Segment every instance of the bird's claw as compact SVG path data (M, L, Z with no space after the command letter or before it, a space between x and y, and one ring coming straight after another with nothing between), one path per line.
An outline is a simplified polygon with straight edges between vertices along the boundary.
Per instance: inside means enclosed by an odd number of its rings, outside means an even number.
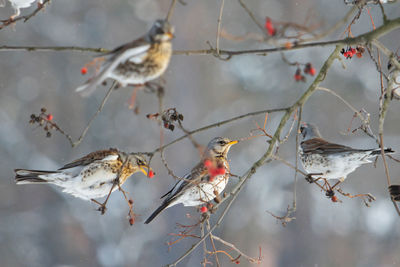
M327 189L325 195L330 198L332 198L335 194L333 190L332 189L328 189L328 191Z
M306 181L311 184L312 183L316 182L315 181L312 177L311 175L307 175L305 178Z
M104 215L107 209L105 205L101 205L97 210L101 212L101 215Z

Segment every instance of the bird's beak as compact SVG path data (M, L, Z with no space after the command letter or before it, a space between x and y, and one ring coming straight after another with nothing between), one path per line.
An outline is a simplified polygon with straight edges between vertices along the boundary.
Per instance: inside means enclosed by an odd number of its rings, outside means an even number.
M146 167L149 171L150 170L152 169L147 166L140 166L139 168L142 173L146 176L148 175L148 170L147 172Z
M149 166L143 165L139 167L140 171L146 176L150 178L153 178L155 174L155 173Z
M238 140L234 140L230 142L229 141L228 145L231 146L238 143L240 141Z

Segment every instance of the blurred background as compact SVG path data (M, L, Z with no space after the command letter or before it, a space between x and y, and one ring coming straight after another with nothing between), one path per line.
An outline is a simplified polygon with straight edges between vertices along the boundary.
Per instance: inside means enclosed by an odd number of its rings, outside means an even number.
M101 86L90 98L82 98L73 90L87 79L80 74L81 67L93 58L93 52L46 52L0 51L0 158L0 266L160 266L173 262L197 240L188 238L169 248L165 243L174 239L167 234L177 232L176 223L193 224L199 216L195 208L176 206L165 211L148 226L142 223L160 203L159 197L168 191L175 182L167 173L158 155L151 161L158 175L150 180L140 174L135 175L124 186L134 200L136 223L130 227L127 218L128 208L121 193L112 194L105 216L96 211L96 205L64 194L57 188L44 185L16 186L13 179L13 168L55 169L92 151L112 147L127 151L152 151L160 145L159 130L156 122L146 119L145 114L158 112L157 96L140 91L136 97L141 113L137 116L127 107L132 88L124 88L114 92L79 147L73 149L63 135L54 132L52 138L46 138L44 130L28 124L30 114L39 113L41 107L46 107L56 122L75 138L79 136L103 98L107 88ZM342 186L344 191L352 193L370 193L378 198L368 209L359 199L340 198L344 203L333 203L315 186L309 184L299 175L296 219L284 227L266 211L282 216L292 201L294 171L279 162L274 162L260 168L246 185L215 234L234 244L248 255L257 257L261 246L263 259L261 266L400 266L400 221L388 196L386 180L380 158L375 169L373 164L366 165L351 174ZM279 53L265 56L247 55L235 57L228 61L221 61L211 56L174 56L164 77L166 81L164 107L174 107L185 116L184 126L190 130L249 112L292 105L313 80L309 76L306 82L295 82L293 76L297 68L284 64ZM137 38L147 31L155 19L165 17L171 1L125 0L54 1L29 21L0 30L1 45L34 46L76 46L112 48ZM375 65L365 53L364 57L344 60L345 68L336 60L322 85L335 91L359 109L370 112L372 129L377 132L378 104L380 84ZM287 21L317 26L322 30L327 29L341 19L351 7L338 0L270 1L244 1L263 25L266 15L277 21ZM324 92L316 92L304 106L303 119L317 124L326 139L360 148L378 147L374 141L362 133L346 134L353 114L340 100ZM208 49L206 41L215 42L220 1L199 1L187 0L185 5L177 4L172 20L176 28L176 37L173 41L174 49ZM230 152L232 174L242 175L265 151L268 145L264 136L236 145ZM260 31L237 1L225 1L222 29L229 34L240 36ZM186 138L165 151L168 164L177 175L183 176L199 161L199 154ZM260 115L194 135L195 139L204 145L215 136L234 138L247 137L257 122L263 124L265 115ZM400 152L400 103L392 101L385 124L385 145ZM317 71L335 47L300 49L285 54L288 60L314 64ZM251 40L239 42L221 38L220 47L226 49L250 49L271 47L267 44ZM280 150L280 156L291 162L295 162L295 138L293 134ZM356 35L372 29L370 18L365 10L351 31ZM396 30L380 39L392 51L398 50L400 31ZM201 246L178 266L199 266L203 255ZM392 183L400 183L400 165L388 159ZM400 4L385 5L388 18L399 17ZM270 115L267 130L271 133L275 130L281 114ZM382 22L379 7L372 5L371 14L378 27ZM165 131L165 143L184 134L177 129L173 132ZM8 2L6 7L0 9L0 18L5 19L14 13ZM343 27L325 40L342 38ZM233 264L225 255L219 255L224 267ZM33 12L33 7L21 10L22 14ZM231 178L227 191L238 181ZM241 258L241 266L252 265ZM217 243L219 249L229 249Z

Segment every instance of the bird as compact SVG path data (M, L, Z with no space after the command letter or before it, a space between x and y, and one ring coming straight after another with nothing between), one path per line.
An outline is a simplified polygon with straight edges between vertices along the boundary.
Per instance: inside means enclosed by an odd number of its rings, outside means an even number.
M145 222L146 225L151 222L159 213L168 208L181 203L185 206L196 206L208 203L219 196L227 184L230 174L230 167L227 159L227 155L232 145L236 144L240 140L233 140L223 137L216 137L209 142L200 162L187 174L174 185L172 189L162 196L161 198L165 198L161 205L153 212Z
M23 8L27 8L31 6L36 0L9 0L13 8L15 13L10 17L10 20L12 20L20 15L20 9ZM5 4L4 0L1 0L0 2L0 6L4 6ZM38 5L42 5L43 4L43 0L39 0L38 3Z
M98 204L100 204L94 199L103 197L110 194L122 185L132 175L137 172L141 172L150 177L154 174L143 155L139 153L128 153L122 152L114 148L105 150L101 150L90 153L83 157L73 161L54 171L33 170L23 169L15 169L15 178L16 184L53 184L62 188L64 192L85 200L91 200Z
M115 79L121 86L134 85L142 85L161 76L168 67L172 53L172 46L171 41L174 36L174 28L167 20L156 20L147 34L140 38L120 46L109 52L101 55L101 57L106 57L105 61L101 65L98 73L84 84L75 90L83 96L88 96L95 90L98 85L102 83L108 78Z
M300 130L303 140L300 144L299 153L302 165L305 171L309 174L308 181L312 182L312 176L317 176L327 180L332 179L337 179L339 180L335 185L330 188L330 192L335 187L346 179L348 175L364 164L372 162L371 158L375 157L381 154L381 149L357 149L327 141L322 138L318 128L314 124L306 123L302 123ZM385 153L394 153L394 151L390 148L384 148Z

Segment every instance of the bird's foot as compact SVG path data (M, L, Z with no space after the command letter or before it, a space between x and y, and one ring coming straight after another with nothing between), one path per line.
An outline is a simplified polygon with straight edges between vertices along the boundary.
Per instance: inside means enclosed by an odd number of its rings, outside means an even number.
M313 179L312 174L311 176L310 174L306 176L305 179L309 184L310 182L310 184L315 182L315 179Z
M335 192L331 189L327 189L325 195L330 198L332 198L335 194Z
M104 215L107 209L106 206L107 201L103 203L101 203L94 199L92 199L90 200L98 205L99 205L98 209L96 210L101 212L101 215Z
M105 205L100 205L100 206L97 210L101 212L101 215L104 215L107 209Z
M217 192L219 191L214 190L214 192L213 192L215 196L214 200L216 203L220 203L222 199L219 193Z

